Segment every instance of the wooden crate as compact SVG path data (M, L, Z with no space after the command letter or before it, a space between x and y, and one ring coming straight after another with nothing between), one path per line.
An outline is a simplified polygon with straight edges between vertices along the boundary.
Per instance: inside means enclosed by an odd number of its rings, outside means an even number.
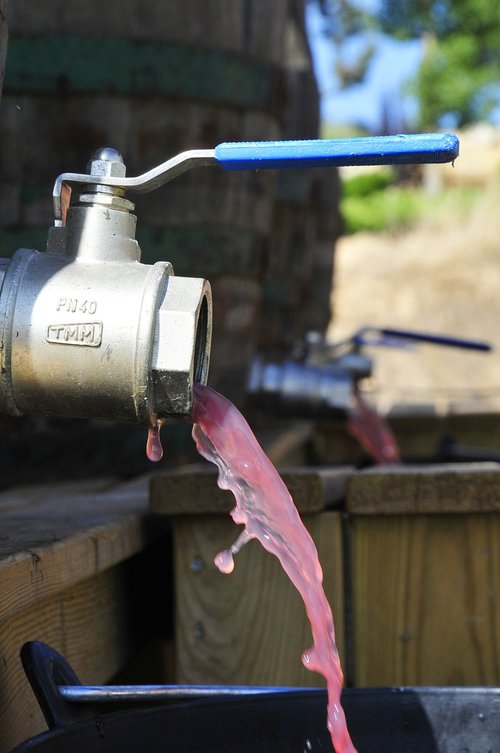
M492 412L462 411L454 410L447 413L439 413L434 406L421 406L419 410L413 406L394 410L386 417L398 444L403 462L416 462L427 463L475 460L498 460L500 456L500 417L498 413ZM319 464L360 463L367 458L356 440L348 434L345 421L318 422L314 428L314 455ZM451 456L453 452L457 453L456 457Z
M371 469L353 474L348 481L346 506L348 514L350 587L352 678L357 686L374 685L498 685L500 680L500 468L497 464L471 464Z
M51 645L68 659L84 683L106 683L136 656L138 651L156 637L156 618L163 630L168 563L166 527L157 519L154 526L148 525L148 479L142 479L132 484L118 485L101 480L92 484L56 485L12 490L0 495L0 753L6 753L19 743L47 728L21 665L19 651L27 640L41 640ZM150 574L159 556L165 562L161 582L151 579ZM161 590L161 598L153 593L155 587ZM170 676L155 681L171 681Z
M235 558L235 571L229 576L221 574L212 562L215 555L232 544L239 532L227 513L235 505L232 495L216 487L216 473L205 469L197 473L177 473L152 479L151 496L152 512L172 517L174 554L176 679L178 683L250 684L322 686L322 677L304 669L299 657L311 644L310 631L302 601L275 559L261 548L257 541L249 542ZM323 567L325 591L335 611L339 654L344 653L343 578L343 549L340 511L330 508L343 500L348 469L318 471L296 469L282 474L306 525L315 541Z
M484 685L500 683L500 607L498 601L500 581L500 466L493 463L396 467L362 470L324 468L295 469L282 473L305 523L315 539L324 572L326 593L335 612L338 642L348 685ZM174 549L176 678L177 682L318 685L318 677L304 671L298 659L310 639L302 603L275 561L253 541L237 555L235 573L221 576L213 564L213 556L236 540L237 530L227 514L233 505L232 495L216 488L215 473L205 471L182 473L152 479L152 511L172 516Z

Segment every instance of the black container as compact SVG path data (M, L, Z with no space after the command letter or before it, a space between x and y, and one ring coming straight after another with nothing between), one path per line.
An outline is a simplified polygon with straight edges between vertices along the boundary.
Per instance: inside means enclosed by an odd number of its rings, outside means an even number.
M102 703L100 708L65 702L55 686L80 684L68 664L54 651L43 644L31 643L23 648L23 662L50 729L15 748L15 753L180 753L310 753L328 753L332 748L326 725L326 692L322 690L295 690L243 697L218 697L207 700L169 701L159 706L144 702L140 708L105 711ZM360 753L498 753L500 749L500 688L370 688L345 690L342 700L353 740Z

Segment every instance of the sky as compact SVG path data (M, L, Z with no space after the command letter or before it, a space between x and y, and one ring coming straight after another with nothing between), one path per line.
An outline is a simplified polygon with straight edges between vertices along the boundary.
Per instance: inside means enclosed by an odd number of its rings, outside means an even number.
M306 19L316 75L321 95L321 112L323 121L335 124L361 125L373 133L379 132L384 107L389 109L394 121L394 130L402 129L405 121L410 121L416 115L416 101L402 92L403 85L416 73L423 54L422 43L418 41L400 42L379 33L373 33L371 38L376 42L377 52L372 60L364 83L351 87L345 91L340 91L334 72L335 50L322 31L323 23L320 11L315 3L307 5ZM354 52L364 43L364 39L359 39L351 44ZM373 5L376 0L365 0L364 5Z

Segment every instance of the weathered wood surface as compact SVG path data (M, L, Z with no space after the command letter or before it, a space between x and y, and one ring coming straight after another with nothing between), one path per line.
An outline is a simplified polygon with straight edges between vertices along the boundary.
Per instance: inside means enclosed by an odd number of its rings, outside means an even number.
M233 495L216 486L217 471L210 466L200 466L195 474L191 469L153 478L151 482L151 508L154 513L172 516L174 553L177 682L244 684L322 685L322 679L301 667L300 656L312 640L302 601L275 558L271 557L257 542L250 542L235 558L235 571L228 577L220 574L212 561L217 553L231 545L238 535L238 530L226 513L235 506ZM337 616L337 639L340 651L344 651L343 568L341 513L324 511L326 507L338 505L345 495L346 482L352 468L304 468L282 469L281 474L317 546L324 573L324 588Z
M403 460L414 462L434 462L438 460L453 461L453 452L461 453L457 460L477 459L490 460L492 455L500 454L500 417L498 413L453 412L443 415L437 414L433 408L426 411L409 410L405 413L390 414L387 419L398 443ZM340 463L359 463L364 455L359 445L347 432L343 421L317 423L314 433L314 450L317 462L325 464Z
M498 512L499 467L494 463L382 468L356 472L346 469L333 497L338 501L346 494L347 519L343 542L340 537L341 513L336 513L335 533L328 528L328 513L322 512L331 496L325 491L325 478L336 478L332 469L291 469L284 477L318 545L328 594L335 611L349 681L357 685L488 684L500 682L500 604L500 526ZM173 516L177 604L177 662L180 682L258 682L299 684L312 681L291 658L305 648L307 629L299 614L302 605L279 569L256 544L244 548L236 559L236 572L227 579L216 571L211 561L218 551L229 546L238 534L225 514L234 504L231 496L215 487L215 472L203 471L198 478L178 479L183 493L165 477L153 481L153 509ZM290 627L290 634L283 646L283 624ZM349 599L344 609L344 587ZM328 548L322 535L334 543Z
M352 650L355 684L360 685L486 685L500 683L500 516L500 466L495 463L475 463L374 468L351 475L347 487L346 507L349 517L350 587L353 622Z
M8 42L8 26L6 18L6 8L7 0L0 0L0 99L3 83L4 73Z
M158 2L145 4L140 0L110 0L104 5L94 1L69 6L61 0L56 0L40 5L30 0L22 3L12 3L10 15L11 32L35 35L43 33L61 34L70 32L98 36L111 32L118 37L128 37L142 41L158 41L171 40L186 42L196 47L201 46L206 47L208 42L214 47L261 57L278 63L282 61L284 27L286 3L282 0L273 4L276 22L271 24L272 16L266 2L253 2L249 9L240 2L228 2L224 0L213 0L208 4L203 0L190 0L189 4L171 3L166 14L164 3ZM96 28L96 16L98 12L100 23Z
M121 563L41 601L5 620L0 620L0 752L7 753L17 744L46 729L46 725L22 668L19 656L20 649L25 642L31 640L42 640L57 649L68 659L83 682L94 683L107 682L130 658L139 647L146 634L133 612L143 606L132 600L127 590L127 581L137 576L135 563Z
M471 513L467 515L356 515L349 518L352 581L350 587L354 634L354 678L356 685L500 685L500 515Z
M184 683L262 684L319 686L323 684L320 676L303 669L299 656L311 645L311 636L302 601L275 558L271 556L255 541L249 543L235 557L235 570L230 576L222 575L213 564L214 555L234 542L238 531L230 519L219 515L176 516L173 520L174 533L176 644L177 682ZM325 591L336 612L338 648L343 655L343 586L340 512L304 515L304 521L316 543L324 571Z
M45 728L37 703L25 677L19 658L19 651L25 641L37 639L45 641L64 654L85 682L105 682L124 665L151 634L155 608L164 611L168 593L168 567L165 563L165 578L158 585L160 593L151 598L149 550L156 540L161 544L167 527L156 518L153 525L148 512L148 477L133 483L102 489L101 481L93 491L83 488L71 491L66 487L39 487L5 493L0 498L0 753L7 753L18 743Z
M308 450L312 437L313 429L311 422L299 421L282 425L278 422L274 429L268 427L263 431L256 430L255 432L260 444L273 464L277 467L292 467L303 466L309 463Z
M217 485L217 472L214 466L200 465L183 470L173 471L163 476L156 476L151 479L151 511L158 514L181 515L216 513L228 513L234 506L234 498L231 492L219 489ZM330 507L338 506L345 497L346 486L353 470L350 466L336 468L305 468L281 469L280 474L288 489L300 513L320 512Z
M441 514L445 513L462 514L473 512L495 513L500 511L500 465L495 463L462 463L457 464L410 466L374 467L351 475L347 482L347 510L354 514L405 514L430 513Z
M34 491L32 504L4 512L0 518L0 597L1 613L4 618L91 576L141 551L157 533L153 526L147 527L146 520L148 509L148 479L142 479L138 485L125 485L95 494L67 495L59 496L52 490L49 500L42 493L41 501L37 503L38 492Z

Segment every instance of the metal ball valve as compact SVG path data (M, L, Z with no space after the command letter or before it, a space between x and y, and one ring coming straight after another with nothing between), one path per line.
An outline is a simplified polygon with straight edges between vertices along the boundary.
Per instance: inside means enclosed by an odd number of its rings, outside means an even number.
M458 154L457 137L445 134L358 139L220 144L215 149L186 151L138 177L127 177L122 157L114 149L104 149L94 154L86 174L66 173L57 178L54 188L54 224L49 233L46 253L24 248L16 251L11 260L0 259L0 412L11 414L36 413L124 420L150 426L163 417L188 415L192 408L194 382L207 382L212 324L211 286L203 279L175 277L170 263L140 264L140 249L135 238L136 216L125 192L149 192L195 166L217 165L228 170L452 161Z
M103 149L93 155L87 176L64 175L57 179L54 193L56 223L49 233L46 253L20 248L10 261L2 260L0 306L1 368L0 411L11 414L38 413L123 420L150 425L159 417L187 415L192 408L193 382L206 382L209 363L212 306L210 284L202 279L175 277L170 263L162 261L152 265L140 264L140 247L135 239L136 217L131 213L135 206L125 198L124 187L104 185L106 180L126 183L124 159L113 149ZM81 185L71 205L66 207L71 182Z

